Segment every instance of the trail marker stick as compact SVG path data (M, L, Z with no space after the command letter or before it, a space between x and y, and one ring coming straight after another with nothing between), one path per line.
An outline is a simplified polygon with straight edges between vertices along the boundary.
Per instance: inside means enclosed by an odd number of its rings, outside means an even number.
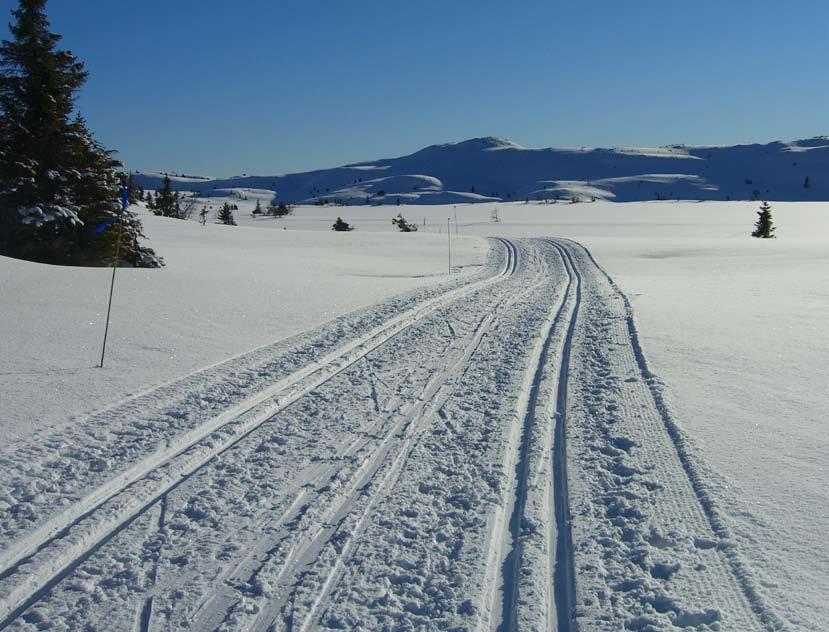
M452 271L451 260L451 222L450 218L447 218L447 232L448 254L448 272L450 276Z
M117 236L115 257L113 262L110 291L109 296L105 330L102 347L101 359L99 368L103 368L104 364L106 346L110 321L112 302L114 291L114 286L117 267L120 254L120 246L122 237L123 215L126 210L128 202L128 190L126 184L122 188L122 211L121 216L118 221L118 236Z

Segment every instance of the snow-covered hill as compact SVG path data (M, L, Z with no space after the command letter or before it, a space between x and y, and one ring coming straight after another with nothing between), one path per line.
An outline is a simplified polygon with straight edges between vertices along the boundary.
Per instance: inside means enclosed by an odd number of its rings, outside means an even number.
M562 148L528 149L506 140L489 137L427 147L408 156L360 163L330 169L278 176L244 176L221 179L189 176L171 176L174 188L205 193L216 190L216 198L227 194L221 191L240 188L274 190L277 199L298 204L324 200L355 204L448 204L546 199L631 201L664 199L719 200L829 200L829 136L797 141L731 146L694 146L678 145L655 148ZM136 174L138 183L149 189L159 188L164 174L143 172Z

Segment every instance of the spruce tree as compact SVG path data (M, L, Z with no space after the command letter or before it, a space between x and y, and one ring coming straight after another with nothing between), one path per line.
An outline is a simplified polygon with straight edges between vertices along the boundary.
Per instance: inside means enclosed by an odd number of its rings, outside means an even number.
M231 206L226 202L225 202L219 212L217 217L219 225L220 224L236 226L237 225L233 215Z
M283 202L278 202L278 205L271 204L268 209L268 214L277 217L284 217L291 214L292 210Z
M354 230L354 227L350 226L347 222L343 221L339 216L336 221L332 226L332 230L339 232L345 232Z
M400 212L396 217L392 219L392 224L398 228L402 232L416 232L418 229L417 225L411 224L405 219Z
M128 198L129 204L136 204L138 201L143 200L144 193L142 188L136 184L134 176L130 174L127 180Z
M12 12L14 21L10 26L11 39L0 44L0 254L43 262L74 265L102 265L110 262L119 232L123 241L122 261L138 266L157 266L162 264L151 250L140 246L138 240L142 237L140 220L130 212L120 215L119 195L121 183L117 170L121 165L93 137L82 118L73 115L76 94L87 78L83 65L71 52L58 49L59 35L50 32L45 10L46 0L20 0L18 9ZM120 232L109 227L117 215L121 220Z
M156 192L155 200L150 206L151 211L157 216L168 217L179 217L178 209L179 199L178 193L172 190L170 178L165 175L162 184L162 188Z
M773 222L771 208L768 202L763 202L760 209L757 213L758 217L752 236L759 238L774 238L775 227L773 226Z

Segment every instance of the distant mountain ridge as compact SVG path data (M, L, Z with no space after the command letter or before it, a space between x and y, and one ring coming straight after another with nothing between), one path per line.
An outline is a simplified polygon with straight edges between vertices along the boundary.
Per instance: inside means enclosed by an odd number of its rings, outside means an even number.
M821 136L797 141L727 146L701 146L675 145L652 148L561 148L529 149L503 139L488 137L430 146L406 156L358 163L333 168L278 176L244 176L221 179L170 175L175 189L221 194L228 189L274 190L276 199L290 203L340 202L346 204L448 204L549 199L631 201L666 199L716 200L829 200L829 137ZM149 189L160 189L163 173L140 172L134 175L139 185Z

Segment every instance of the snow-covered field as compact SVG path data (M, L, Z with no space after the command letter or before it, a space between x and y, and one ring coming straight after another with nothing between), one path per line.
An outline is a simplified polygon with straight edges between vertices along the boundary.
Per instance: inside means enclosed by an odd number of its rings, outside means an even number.
M100 269L74 269L41 265L4 258L0 259L0 283L3 351L0 355L0 420L8 441L46 426L51 426L252 349L313 328L347 312L370 305L390 296L434 284L446 277L446 239L393 234L313 232L290 229L261 231L146 216L142 218L151 243L165 258L167 266L160 270L118 270L105 371L98 371L111 272ZM463 275L475 272L486 256L487 244L466 238L455 245L455 262Z
M829 559L822 542L829 526L826 486L828 330L829 203L776 203L777 241L751 240L754 203L498 204L500 223L491 222L492 205L298 208L289 219L250 219L255 192L237 191L239 229L147 217L146 231L169 266L161 271L119 271L107 369L95 369L108 281L105 270L62 269L0 259L0 416L8 443L2 450L0 628L169 629L192 621L196 629L314 629L497 629L568 629L568 610L583 630L620 629L821 630L829 626ZM389 232L390 218L399 211L426 228L411 236ZM577 244L525 238L570 238L585 246L618 285L618 290ZM454 276L446 277L447 218L451 218ZM328 230L337 214L358 227L345 235Z

